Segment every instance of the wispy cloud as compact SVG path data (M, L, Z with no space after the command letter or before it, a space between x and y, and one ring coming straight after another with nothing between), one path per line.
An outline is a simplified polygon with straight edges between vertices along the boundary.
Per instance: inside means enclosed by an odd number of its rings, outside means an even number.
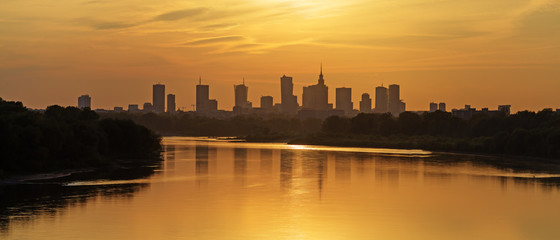
M191 9L186 9L168 12L156 16L151 20L154 21L174 21L183 19L187 18L191 18L208 12L210 10L207 8L193 8Z
M225 43L236 42L246 40L246 38L242 36L222 36L218 37L206 38L198 39L194 40L183 44L183 45L192 46L198 46L209 45Z

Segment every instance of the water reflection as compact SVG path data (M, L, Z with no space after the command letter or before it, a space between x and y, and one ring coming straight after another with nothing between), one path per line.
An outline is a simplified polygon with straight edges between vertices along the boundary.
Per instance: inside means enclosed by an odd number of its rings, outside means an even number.
M368 239L374 237L382 239L470 239L483 235L489 238L532 239L535 232L559 238L560 232L554 224L560 220L560 207L555 207L560 199L559 178L552 172L530 171L490 164L498 160L483 161L474 156L436 154L430 155L408 154L402 149L393 155L388 151L338 151L321 148L313 149L276 144L232 143L194 140L179 138L166 138L163 174L142 174L144 181L125 184L115 181L100 181L93 185L71 187L59 184L30 185L41 189L13 188L0 188L3 228L12 229L5 236L9 239L32 239L57 224L66 224L65 229L77 229L72 234L52 233L50 239L64 239L67 235L80 239L158 239L162 237L176 239ZM99 226L100 222L113 226L126 226L121 228L100 227L95 235L78 232L88 225ZM37 219L28 224L10 227L10 219L23 219L27 216ZM67 179L63 182L77 183L84 180ZM49 216L40 219L34 216Z

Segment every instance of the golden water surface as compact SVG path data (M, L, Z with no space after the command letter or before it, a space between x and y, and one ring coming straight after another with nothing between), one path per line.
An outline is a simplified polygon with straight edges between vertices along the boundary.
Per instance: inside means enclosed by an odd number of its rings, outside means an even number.
M43 206L22 216L12 213L0 233L0 239L238 239L504 239L560 239L560 196L557 185L541 180L555 175L514 171L481 163L482 156L464 156L434 153L418 150L403 150L293 146L275 143L247 143L195 138L167 137L164 141L164 161L158 171L146 178L117 180L75 181L63 184L60 197L64 203L57 206ZM100 186L105 190L90 191Z

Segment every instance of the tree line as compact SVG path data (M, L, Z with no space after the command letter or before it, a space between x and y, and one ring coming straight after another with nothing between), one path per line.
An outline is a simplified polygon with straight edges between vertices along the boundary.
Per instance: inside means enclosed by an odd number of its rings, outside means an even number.
M161 150L160 139L154 132L130 120L116 119L101 119L97 113L88 109L80 109L72 107L49 106L44 112L28 110L21 102L6 101L0 98L0 174L40 172L60 169L99 166L114 164L116 159L158 159Z
M329 117L323 122L321 134L318 138L331 138L335 137L341 139L356 137L362 137L379 146L388 147L420 148L424 149L477 152L520 155L553 158L560 158L560 115L550 110L545 110L538 112L523 111L508 116L504 114L491 116L482 113L475 115L467 121L454 116L450 113L438 111L421 114L410 112L401 113L397 119L389 114L360 114L353 118Z

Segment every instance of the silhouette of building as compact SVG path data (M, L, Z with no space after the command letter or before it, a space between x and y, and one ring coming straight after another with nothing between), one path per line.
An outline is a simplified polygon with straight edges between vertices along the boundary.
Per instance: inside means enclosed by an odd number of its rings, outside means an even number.
M167 112L170 113L175 113L176 111L175 95L173 94L168 94L167 97Z
M157 113L161 113L165 112L165 85L161 84L157 84L153 85L153 102L152 100L153 111Z
M209 85L202 85L201 83L201 79L199 76L199 83L196 87L196 112L199 113L206 113L212 111L217 111L217 101L214 99L209 99Z
M471 105L464 105L466 106L462 109L453 109L452 112L453 116L464 119L465 120L469 120L473 116L477 114L485 114L491 117L503 115L504 116L508 116L510 115L510 111L511 105L500 105L498 106L498 110L490 110L487 108L483 108L480 110L475 109L477 108L472 108Z
M371 99L369 94L367 93L363 93L362 96L360 103L360 112L365 113L371 113L372 111L372 99Z
M113 110L115 112L124 112L124 111L123 107L119 107L115 106Z
M285 75L284 74L281 78L281 98L280 111L283 113L292 114L296 114L297 110L299 106L297 100L297 96L293 95L293 84L292 77L289 77Z
M245 84L245 80L243 78L243 84L238 85L234 85L235 103L233 110L236 113L246 113L250 111L252 107L252 103L248 101L248 88Z
M393 84L389 86L389 87L388 101L389 111L393 116L399 116L399 114L405 111L406 106L400 99L400 86L396 84Z
M322 65L317 85L312 85L305 87L303 87L302 106L304 109L315 110L329 110L330 108L328 101L328 88L325 84L322 72Z
M444 112L446 112L446 104L442 102L440 103L439 104L439 109L437 110Z
M151 103L147 102L143 104L143 108L142 111L145 112L153 112L154 110L153 105Z
M91 110L91 97L88 95L80 95L82 96L78 97L78 108L82 109L86 108L90 108Z
M384 113L388 112L388 89L382 86L378 86L380 87L376 87L375 92L376 93L375 98L375 107L374 112L377 113Z
M347 116L351 115L353 110L353 103L351 100L351 88L341 87L343 88L336 88L336 109L344 111L344 114Z
M260 104L261 109L271 111L273 108L273 97L271 96L262 96L261 99L261 106Z
M510 116L511 110L511 105L499 105L498 107L498 111L505 113L506 116Z
M435 103L431 102L429 105L429 112L434 112L438 110L438 106L437 103Z
M138 112L139 110L138 104L129 104L128 107L128 111L131 112Z

